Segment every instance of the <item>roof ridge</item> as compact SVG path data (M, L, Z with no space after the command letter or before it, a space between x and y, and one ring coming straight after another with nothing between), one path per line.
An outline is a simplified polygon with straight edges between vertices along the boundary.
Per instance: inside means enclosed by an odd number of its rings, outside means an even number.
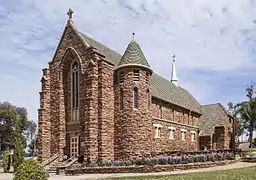
M217 105L221 103L212 103L210 104L201 104L201 106L208 106Z

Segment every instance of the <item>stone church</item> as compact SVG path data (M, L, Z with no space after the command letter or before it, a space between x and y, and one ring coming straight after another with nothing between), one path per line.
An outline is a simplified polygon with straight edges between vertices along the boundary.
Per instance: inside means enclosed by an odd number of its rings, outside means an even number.
M176 151L191 152L205 150L230 149L233 137L233 125L234 119L220 103L206 105L202 105L185 89L179 85L175 69L175 56L173 56L172 75L170 80L166 79L155 73L148 63L138 42L133 38L122 55L82 33L75 27L72 18L72 9L68 12L69 18L66 25L52 60L48 63L48 67L43 69L43 74L41 79L40 108L38 109L39 127L38 160L42 162L57 154L59 161L75 156L82 156L87 160L93 161L99 158L106 160L122 160L141 157L148 153L156 153Z

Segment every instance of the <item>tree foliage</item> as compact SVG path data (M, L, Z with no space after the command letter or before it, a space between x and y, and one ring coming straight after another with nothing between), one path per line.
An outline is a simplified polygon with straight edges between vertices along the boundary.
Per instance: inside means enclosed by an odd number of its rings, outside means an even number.
M11 104L7 102L1 103L0 101L0 145L1 143L0 150L3 149L5 149L8 145L8 147L13 148L14 144L13 138L14 136L15 123L17 119L17 117L19 117L20 123L20 128L22 133L25 133L23 132L27 131L28 124L27 111L26 109L22 107L18 107ZM25 147L26 139L23 135L22 139Z
M44 170L44 169L40 167L39 163L35 160L30 159L25 161L18 167L18 168L16 172L14 174L14 180L28 180L32 179L41 180L46 180L48 179L48 175Z
M21 132L21 127L20 129L21 124L19 118L17 118L15 127L14 144L14 152L13 156L14 162L14 171L18 170L17 169L23 161L24 159L24 149L22 137Z
M9 167L9 149L7 146L4 152L4 156L3 163L4 172L8 172L9 170L8 165Z
M249 136L250 148L252 147L253 133L254 130L256 126L256 104L255 89L254 84L252 84L247 88L246 89L246 94L247 100L239 103L234 106L234 111L236 116L239 117L239 122L243 129L244 128L247 132L248 130Z
M26 138L30 141L34 140L36 135L36 129L37 125L36 125L35 121L31 120L28 120L26 126L26 130L25 135L26 133Z
M240 136L244 133L244 128L242 124L242 122L238 114L239 114L238 109L238 107L231 102L230 102L226 105L228 105L228 110L230 114L234 117L234 134L236 139L238 140Z
M28 146L29 149L28 150L30 156L35 156L36 154L38 139L36 135L33 140L32 140Z

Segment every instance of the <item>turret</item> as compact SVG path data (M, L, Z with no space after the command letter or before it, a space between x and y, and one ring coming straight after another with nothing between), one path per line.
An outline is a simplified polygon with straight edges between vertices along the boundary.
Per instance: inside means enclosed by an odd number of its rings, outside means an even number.
M115 82L115 159L130 159L137 158L143 156L141 150L150 151L151 135L151 117L150 113L151 95L151 77L152 71L138 43L134 39L133 37L121 59L118 66L115 70L116 81Z

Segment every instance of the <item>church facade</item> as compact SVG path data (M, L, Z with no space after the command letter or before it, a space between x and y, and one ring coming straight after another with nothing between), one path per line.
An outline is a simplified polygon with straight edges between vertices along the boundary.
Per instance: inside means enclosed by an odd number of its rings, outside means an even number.
M73 22L71 11L70 16L52 60L47 68L44 68L41 81L40 104L38 111L39 124L38 155L38 160L42 162L57 154L60 161L70 157L83 155L86 160L94 161L99 158L106 160L124 160L144 157L148 154L172 151L184 151L188 152L213 149L230 149L232 143L233 119L221 104L202 105L186 90L179 85L176 77L175 66L175 56L173 60L172 79L168 80L155 73L148 63L139 44L133 39L128 45L123 55L121 55L84 34L78 31Z

